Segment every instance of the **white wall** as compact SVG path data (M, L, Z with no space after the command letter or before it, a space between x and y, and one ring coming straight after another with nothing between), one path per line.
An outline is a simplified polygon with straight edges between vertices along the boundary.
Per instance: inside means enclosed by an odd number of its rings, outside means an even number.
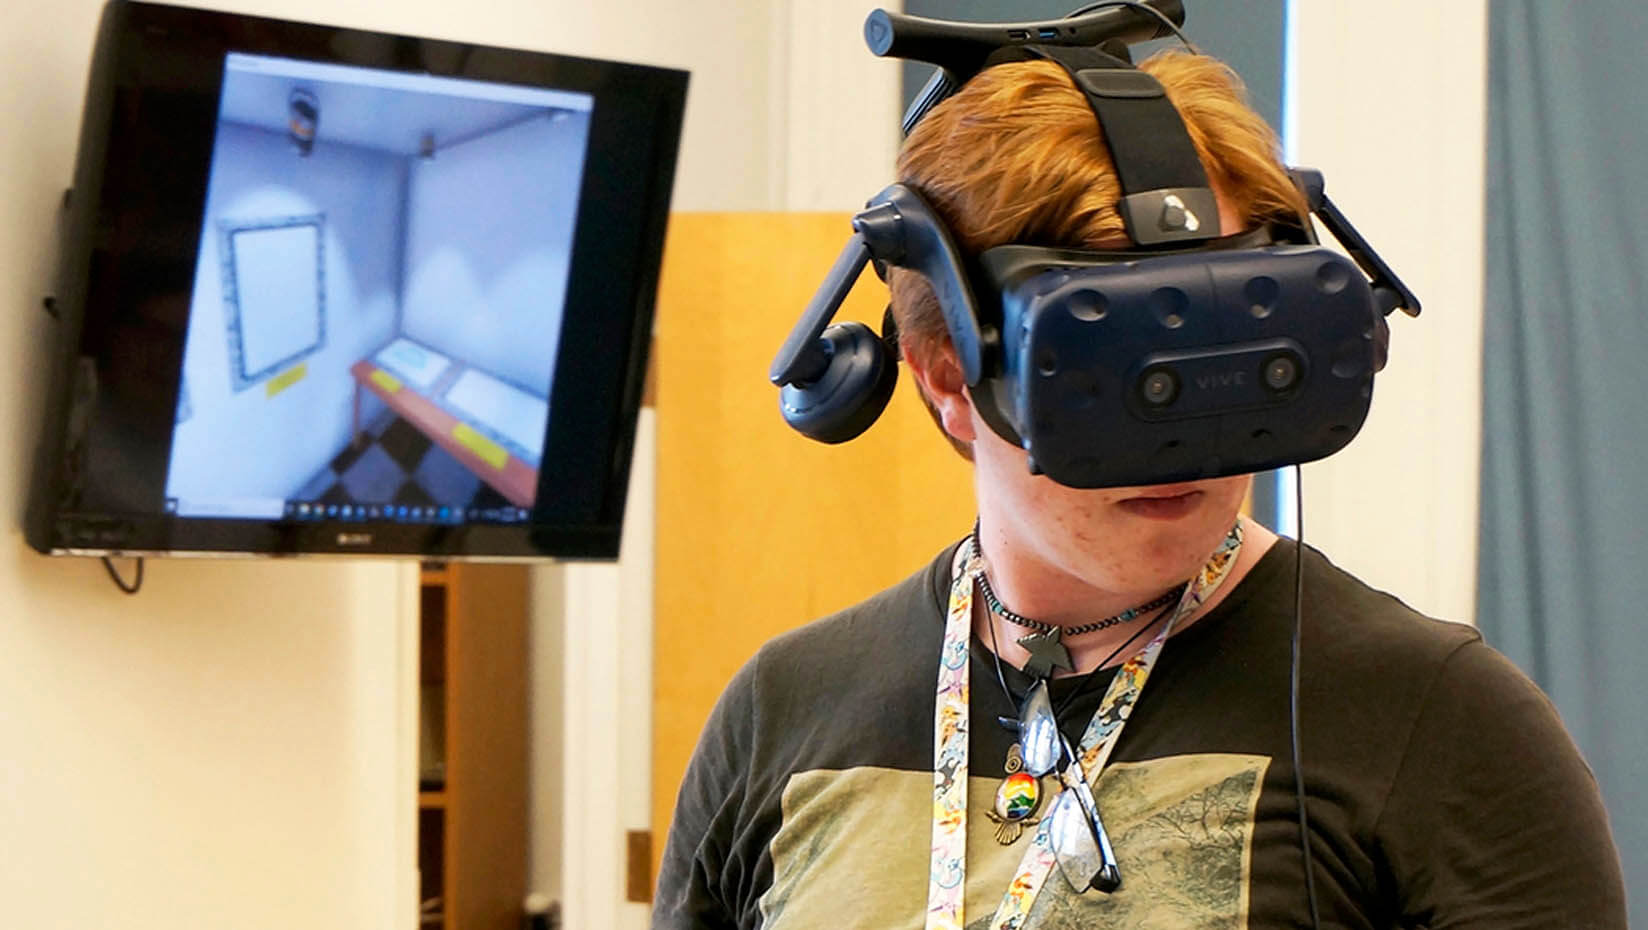
M39 559L9 533L0 577L5 616L0 625L0 824L0 887L9 926L38 928L309 927L391 928L402 875L395 849L407 834L400 809L411 810L410 791L396 791L402 733L398 721L400 655L416 646L402 634L396 567L179 563L151 565L142 593L133 599L116 592L93 561Z
M1487 2L1476 0L1439 4L1422 0L1394 0L1377 4L1293 2L1296 72L1290 85L1296 162L1324 170L1329 195L1419 297L1425 309L1419 319L1392 316L1390 364L1376 379L1373 409L1361 434L1343 453L1304 468L1305 538L1373 585L1392 591L1423 612L1458 621L1474 620L1479 467Z
M299 158L286 136L238 123L219 130L206 209L207 219L190 311L185 368L192 416L174 432L174 467L166 484L169 497L221 501L247 497L286 498L294 496L349 442L356 387L348 366L385 345L394 333L403 188L407 159L385 152L336 143L318 146L308 158ZM324 214L324 338L320 349L305 358L305 377L271 397L263 379L237 391L231 378L223 290L221 222L248 222L312 214ZM368 423L381 404L367 391L362 411Z
M37 928L314 927L393 928L398 902L415 894L395 850L410 843L413 784L397 790L409 746L398 708L410 615L401 599L411 580L393 565L168 562L151 564L142 594L120 596L91 560L47 560L26 549L19 530L49 325L39 303L53 279L55 209L70 176L91 37L100 3L88 0L8 6L15 24L0 35L0 119L17 130L0 135L0 196L8 206L0 230L0 281L6 311L0 328L0 433L8 437L0 464L0 493L10 517L0 534L0 837L0 893L6 926Z
M0 893L7 926L38 928L383 928L412 926L415 740L414 580L408 567L357 563L153 563L140 597L118 596L94 562L40 559L25 548L18 531L48 323L38 304L52 277L54 209L70 177L89 48L101 0L22 0L7 7L17 25L0 36L0 120L17 130L0 135L0 192L9 208L0 229L0 286L9 295L0 346L0 428L12 438L0 475L14 518L0 539L0 837ZM840 84L790 57L824 36L856 35L866 9L861 3L775 4L754 0L576 2L572 0L411 0L388 7L375 0L206 0L202 5L277 16L677 66L694 71L674 206L689 210L853 207L885 182L893 151L896 65L843 69ZM563 602L605 601L606 613L586 613L559 657L549 634L549 657L572 664L599 638L580 634L618 625L644 655L650 635L633 624L650 587L650 562L627 559L619 568L575 566L565 570ZM585 819L565 836L569 849L610 849L623 828L645 827L648 800L631 787L616 820ZM786 167L792 158L858 139L828 158L839 189L814 185ZM621 706L632 710L647 703L645 655L623 665ZM558 849L537 854L534 883L556 892ZM607 884L585 889L586 911L620 909ZM623 736L623 762L646 764L644 730ZM584 744L572 747L610 772L614 756ZM650 541L650 513L641 506L631 538ZM569 926L616 927L617 923L569 913ZM583 864L615 884L618 862ZM804 117L775 118L798 100L812 101ZM627 770L626 787L649 783L642 768ZM621 913L633 925L645 908L629 904ZM537 683L558 700L551 672ZM550 825L556 804L536 806Z
M388 7L377 0L202 0L198 5L366 28L684 68L693 72L674 208L688 210L766 209L772 207L771 181L779 172L772 159L781 136L771 120L774 5L766 0L704 0L690 4L656 0L611 0L599 4L568 0L474 0L459 4L436 0L411 0Z
M570 565L540 575L535 584L535 604L549 616L578 617L575 623L539 623L535 642L534 715L534 857L529 874L535 888L562 901L564 927L644 928L649 907L625 901L626 831L650 829L653 533L656 422L653 410L641 414L620 560L615 564ZM605 772L602 791L590 792L588 778L597 769Z
M580 111L553 122L546 113L439 151L432 160L413 160L408 209L406 280L401 333L540 397L547 396L559 332L590 114Z
M69 178L97 0L25 3L7 8L19 25L0 36L0 117L16 130L0 137L0 187L11 218L0 224L0 285L9 296L0 338L0 429L14 438L0 462L0 481L14 518L0 539L0 837L0 891L7 926L51 928L111 927L382 928L411 926L412 757L405 710L416 705L405 677L411 579L398 565L158 562L138 598L117 595L94 562L43 560L26 550L18 529L48 324L38 305L52 278L52 228L57 202ZM681 189L687 201L735 208L759 203L769 150L764 141L765 10L731 3L610 5L484 0L459 5L423 0L387 8L371 0L274 0L221 7L504 43L708 66L695 88L699 102L717 96L732 104L718 121L696 113ZM721 34L748 39L727 56ZM738 144L714 144L724 131Z

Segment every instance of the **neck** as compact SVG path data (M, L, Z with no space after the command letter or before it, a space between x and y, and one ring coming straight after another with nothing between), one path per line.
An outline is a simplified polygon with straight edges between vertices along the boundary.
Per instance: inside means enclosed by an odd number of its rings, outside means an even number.
M1028 618L1070 629L1123 611L1155 599L1166 590L1180 586L1201 564L1185 572L1185 577L1163 583L1154 579L1135 584L1096 585L1033 558L1015 557L1013 548L1001 537L993 537L986 527L980 540L993 589L1005 607ZM1120 653L1116 652L1161 612L1156 609L1131 622L1062 640L1072 659L1074 671L1056 671L1058 675L1085 674L1115 653L1110 665L1124 661L1151 639L1153 632L1142 635ZM1192 613L1177 620L1175 633L1189 627L1219 604L1278 538L1256 522L1244 521L1244 543L1231 570L1216 592ZM1033 632L993 615L980 596L974 599L973 630L987 646L994 642L1001 660L1022 668L1030 653L1016 641Z

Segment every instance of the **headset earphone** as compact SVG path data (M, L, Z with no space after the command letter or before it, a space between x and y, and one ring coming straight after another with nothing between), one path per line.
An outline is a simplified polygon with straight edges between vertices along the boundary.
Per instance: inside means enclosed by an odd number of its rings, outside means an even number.
M898 183L881 191L852 220L854 233L770 367L786 422L810 438L835 444L856 437L881 414L896 382L896 334L886 320L880 337L861 323L830 324L837 309L867 264L915 270L931 285L979 412L995 433L1027 450L1032 469L1073 487L1144 485L1258 471L1323 457L1343 447L1359 430L1371 399L1372 378L1388 354L1385 316L1399 307L1416 316L1420 303L1326 197L1319 172L1293 171L1313 215L1345 246L1350 258L1318 245L1309 218L1222 237L1217 203L1183 121L1157 81L1128 61L1125 44L1161 32L1158 22L1124 6L1057 23L1002 26L942 23L875 11L865 27L873 49L947 62L905 118L909 128L942 99L935 85L952 91L978 70L1008 61L1044 58L1062 67L1085 97L1102 128L1123 194L1117 205L1134 248L1102 252L1009 245L966 256L920 191ZM1183 19L1175 2L1159 4Z
M812 357L812 363L820 366L816 379L797 378L805 387L785 388L783 412L787 423L810 438L834 445L857 437L871 426L888 404L897 382L899 354L896 328L889 309L884 318L883 333L878 337L866 324L850 321L829 326L818 339L819 354Z

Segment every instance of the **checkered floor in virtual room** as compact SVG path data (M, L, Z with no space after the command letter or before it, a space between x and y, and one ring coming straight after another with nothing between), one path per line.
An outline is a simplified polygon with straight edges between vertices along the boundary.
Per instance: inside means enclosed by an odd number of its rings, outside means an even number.
M296 500L326 504L345 504L420 507L447 507L482 510L508 508L515 506L481 480L473 472L415 428L387 410L365 430L362 439L346 447L301 489Z

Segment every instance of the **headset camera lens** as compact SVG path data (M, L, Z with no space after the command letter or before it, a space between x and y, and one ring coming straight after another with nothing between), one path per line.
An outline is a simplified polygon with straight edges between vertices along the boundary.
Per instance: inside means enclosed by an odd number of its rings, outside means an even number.
M1272 390L1276 392L1284 392L1292 388L1298 380L1299 368L1295 360L1287 356L1277 356L1268 361L1265 365L1263 372L1265 384Z
M1141 382L1141 392L1145 401L1154 406L1165 406L1173 402L1178 392L1178 381L1171 371L1164 369L1156 369L1146 373Z

